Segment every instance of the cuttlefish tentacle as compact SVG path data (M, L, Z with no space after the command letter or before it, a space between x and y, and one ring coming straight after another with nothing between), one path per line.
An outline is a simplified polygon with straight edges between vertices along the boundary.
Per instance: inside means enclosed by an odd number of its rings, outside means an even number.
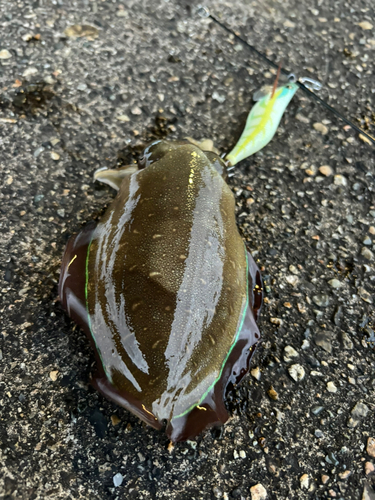
M129 165L116 169L99 169L95 171L94 176L94 181L98 181L107 184L117 191L119 190L122 183L124 179L128 177L139 170L137 165Z

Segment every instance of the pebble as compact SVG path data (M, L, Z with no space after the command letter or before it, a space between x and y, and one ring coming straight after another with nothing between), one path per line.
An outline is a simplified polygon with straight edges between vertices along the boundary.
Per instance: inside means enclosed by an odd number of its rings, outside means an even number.
M326 455L325 459L328 464L336 466L339 465L339 461L336 459L335 455L331 452L330 452Z
M373 472L375 472L375 467L373 463L371 462L366 462L365 465L365 474L367 475Z
M351 411L352 418L351 416L348 420L347 425L350 428L355 428L359 424L361 419L366 417L369 411L369 409L364 403L360 402L358 402L353 408Z
M375 438L373 437L369 437L367 441L367 446L366 450L368 454L369 455L375 458Z
M123 482L123 478L124 479L121 473L117 473L113 478L113 482L115 487L119 487Z
M276 400L278 400L278 394L277 392L273 387L272 385L269 390L268 389L267 393L271 399Z
M333 175L333 171L331 167L327 165L326 165L319 167L319 172L325 176L329 176Z
M328 307L330 302L329 303L329 299L328 295L324 294L319 294L314 296L313 295L312 299L315 304L320 307Z
M81 83L77 86L77 90L81 91L85 91L88 87L86 83Z
M41 146L35 150L33 154L34 158L36 158L46 149L42 146Z
M251 496L251 500L266 500L267 496L267 492L263 485L259 483L259 484L256 485L251 487L250 490Z
M296 287L299 281L298 277L294 275L289 275L291 276L286 276L286 282L290 285L294 287Z
M0 59L2 60L6 60L11 58L12 56L12 54L6 49L4 49L0 51Z
M328 281L328 283L332 288L336 289L341 287L342 285L342 284L339 280L335 279L331 279L333 280Z
M261 376L261 372L259 367L254 367L256 368L253 368L250 372L253 377L257 380L260 380Z
M289 271L293 273L294 275L298 275L299 273L299 271L297 267L293 265L290 265L289 267Z
M370 226L369 229L369 233L373 235L375 235L375 228L374 226Z
M370 237L368 236L366 236L362 242L363 244L367 246L371 246L372 245L372 241Z
M358 293L361 299L368 303L372 304L373 302L372 296L371 295L367 290L362 287L361 286L358 290Z
M295 358L299 356L299 353L291 346L289 345L284 348L283 360L287 363L293 360L293 358Z
M322 135L326 135L328 132L328 128L323 124L318 122L313 124L313 128L317 131L321 133Z
M56 381L59 373L60 372L56 370L49 372L49 376L52 381Z
M346 470L338 474L340 479L344 480L348 478L352 473L350 470Z
M125 114L117 116L117 120L124 122L129 122L130 120L130 118L126 115Z
M213 495L214 493L215 498L222 498L223 494L223 493L220 488L219 488L216 486L215 485L212 489Z
M298 382L303 380L305 376L305 371L302 365L298 364L293 364L295 365L291 365L288 369L288 371L292 379Z
M316 345L320 347L327 352L330 353L332 352L331 333L332 332L324 331L322 330L315 335L314 341Z
M320 439L324 437L324 433L321 430L317 429L316 429L314 433L315 437L319 438Z
M327 383L327 390L331 393L336 393L338 390L335 384L333 384L335 383L331 381Z
M270 320L271 323L277 325L277 326L281 326L283 323L282 319L274 317L271 317Z
M53 151L51 153L51 157L54 161L58 161L60 159L60 155L57 153Z
M361 251L362 256L363 256L368 260L374 260L374 255L372 251L365 247L363 247Z
M334 184L337 185L342 186L346 186L347 184L347 179L342 175L338 174L334 176Z
M329 480L329 476L328 475L324 475L324 473L321 477L322 484L326 484Z
M113 426L114 426L118 425L121 421L119 417L117 415L113 414L111 417L111 422Z
M364 30L371 30L373 29L373 25L369 22L367 21L363 21L357 24Z
M58 209L57 212L58 215L62 218L66 217L65 216L65 209Z
M137 106L136 106L131 109L131 113L134 115L140 115L142 114L142 110Z
M348 334L345 332L341 332L339 336L340 341L343 348L346 349L350 350L353 349L353 343L350 338Z
M225 95L222 95L220 94L216 91L214 91L212 95L212 99L213 99L220 103L224 103L226 99Z
M308 489L309 487L309 478L308 474L303 474L300 478L300 482L301 488Z
M246 458L246 452L244 450L240 450L239 454L240 458L244 458L242 459Z
M74 38L85 37L89 39L94 39L98 37L99 33L99 32L94 26L88 25L80 25L76 24L78 25L73 25L66 28L64 32L66 36Z
M27 77L36 75L38 73L38 69L34 67L28 67L23 73L23 77Z

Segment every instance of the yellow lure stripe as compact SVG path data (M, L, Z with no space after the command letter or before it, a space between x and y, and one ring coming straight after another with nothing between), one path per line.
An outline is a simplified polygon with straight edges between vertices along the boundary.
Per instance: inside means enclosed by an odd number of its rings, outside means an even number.
M267 94L254 105L249 114L244 131L236 145L230 153L226 156L226 160L233 166L242 160L255 153L267 145L271 140L275 134L283 114L290 101L299 87L294 83L288 83L287 85L277 88L272 98L272 93Z

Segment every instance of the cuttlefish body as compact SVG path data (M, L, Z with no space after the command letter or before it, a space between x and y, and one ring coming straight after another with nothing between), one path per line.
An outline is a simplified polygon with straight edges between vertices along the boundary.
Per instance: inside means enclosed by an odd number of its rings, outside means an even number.
M99 222L88 226L69 240L64 254L59 289L61 301L71 318L81 325L91 340L97 356L98 372L93 378L93 384L103 395L129 410L158 430L166 423L166 433L174 442L194 437L207 427L224 423L229 417L223 401L229 385L239 382L249 368L249 362L260 334L256 322L262 299L262 284L259 270L248 252L236 226L234 196L225 181L225 165L218 155L187 142L157 141L146 148L139 167L131 166L116 170L99 171L95 177L117 189L118 194Z

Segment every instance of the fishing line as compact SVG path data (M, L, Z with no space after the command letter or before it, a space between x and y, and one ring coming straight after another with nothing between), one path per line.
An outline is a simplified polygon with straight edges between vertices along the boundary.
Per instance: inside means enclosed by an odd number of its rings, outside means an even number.
M293 73L289 72L285 68L281 68L281 73L293 81L294 77L296 83L299 87L309 98L314 100L320 104L337 117L373 144L375 146L375 139L358 126L348 119L322 99L309 88L310 87L316 90L320 90L321 85L314 80L307 78L303 78L303 83L295 78ZM210 14L209 10L206 7L200 6L196 12L202 17L211 19L225 31L233 36L261 59L266 62L269 66L279 70L279 65L272 61L268 57L253 46L220 21L214 16Z

